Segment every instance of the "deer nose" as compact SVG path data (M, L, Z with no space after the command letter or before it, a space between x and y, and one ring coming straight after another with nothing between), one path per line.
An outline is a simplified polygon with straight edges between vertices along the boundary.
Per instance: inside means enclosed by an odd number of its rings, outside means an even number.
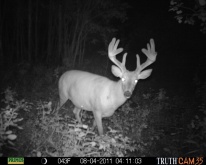
M132 94L131 92L127 91L123 93L125 94L123 95L127 98L130 98Z

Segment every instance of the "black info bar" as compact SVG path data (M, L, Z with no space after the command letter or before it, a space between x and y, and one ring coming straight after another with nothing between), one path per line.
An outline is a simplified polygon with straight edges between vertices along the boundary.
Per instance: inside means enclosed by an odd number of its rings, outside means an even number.
M93 165L105 165L110 164L125 165L206 165L206 157L154 157L3 157L1 158L0 159L0 165L13 165L17 164L19 165L23 164L28 165L62 165L73 164L88 165L86 164Z

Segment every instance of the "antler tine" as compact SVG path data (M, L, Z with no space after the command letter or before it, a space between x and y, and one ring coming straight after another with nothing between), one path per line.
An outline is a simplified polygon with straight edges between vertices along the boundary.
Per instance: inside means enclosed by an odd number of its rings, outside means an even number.
M138 54L136 54L137 63L136 66L136 71L139 71L141 68L140 62L140 58Z
M147 56L147 60L142 64L141 65L139 68L139 72L154 62L155 62L157 54L155 51L155 44L153 39L150 39L150 45L148 42L147 47L147 49L144 49L143 47L142 52Z
M126 62L127 53L124 53L122 63L123 66L125 66Z
M122 63L116 59L116 55L122 52L123 50L123 48L118 48L117 50L118 45L120 41L119 38L117 41L116 38L113 38L109 45L108 50L108 55L111 61L115 64L122 70L123 70L125 69L125 65L127 53L124 54L123 58Z

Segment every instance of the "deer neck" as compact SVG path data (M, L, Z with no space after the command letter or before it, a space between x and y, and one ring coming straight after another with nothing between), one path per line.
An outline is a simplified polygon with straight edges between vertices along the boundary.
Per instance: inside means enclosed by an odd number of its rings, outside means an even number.
M122 83L121 78L119 81L115 82L114 81L111 89L111 93L113 96L115 105L117 105L117 107L118 107L124 103L127 99L124 95L122 87Z

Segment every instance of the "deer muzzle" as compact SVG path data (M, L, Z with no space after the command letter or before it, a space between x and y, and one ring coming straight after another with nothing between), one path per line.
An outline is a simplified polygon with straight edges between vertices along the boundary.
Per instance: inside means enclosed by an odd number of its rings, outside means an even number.
M132 94L130 91L126 91L125 90L124 95L126 98L130 98Z

